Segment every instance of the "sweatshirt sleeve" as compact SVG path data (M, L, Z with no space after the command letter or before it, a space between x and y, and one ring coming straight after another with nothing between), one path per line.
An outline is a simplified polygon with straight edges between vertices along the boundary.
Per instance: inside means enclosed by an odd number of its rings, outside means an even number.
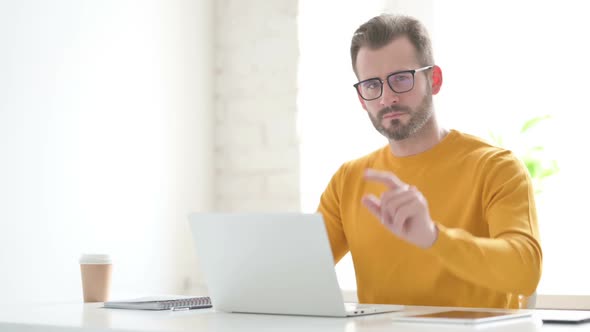
M345 165L343 165L333 176L324 192L321 196L318 212L322 214L325 224L335 264L349 251L347 240L345 235L341 217L341 207L340 205L342 193L343 180L345 179Z
M440 259L444 266L460 278L497 291L526 295L530 295L535 291L541 276L542 260L542 251L540 245L533 187L528 172L521 162L512 156L507 150L503 155L488 164L485 168L483 191L484 218L489 228L489 238L477 237L462 229L450 228L437 224L439 231L438 239L429 251Z

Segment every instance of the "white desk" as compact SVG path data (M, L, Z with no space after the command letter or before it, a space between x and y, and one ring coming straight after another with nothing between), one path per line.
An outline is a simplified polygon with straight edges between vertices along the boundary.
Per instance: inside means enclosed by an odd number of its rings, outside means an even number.
M56 304L39 304L28 306L11 306L0 304L0 331L44 331L48 332L59 331L190 331L279 331L283 332L294 331L341 332L384 331L392 332L397 331L413 332L432 331L491 331L513 332L552 331L558 332L575 331L589 331L590 325L542 325L538 318L530 319L528 318L475 326L440 324L394 323L391 318L398 315L439 311L445 308L427 307L408 307L404 313L392 313L350 318L299 317L295 316L238 314L218 313L211 309L204 309L185 311L143 311L108 309L100 308L102 304L60 303Z

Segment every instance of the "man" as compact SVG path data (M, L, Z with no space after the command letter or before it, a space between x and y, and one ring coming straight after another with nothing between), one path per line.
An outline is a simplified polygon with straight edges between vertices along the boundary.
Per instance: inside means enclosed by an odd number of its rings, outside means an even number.
M343 164L333 177L322 195L318 211L324 216L335 263L350 250L356 273L359 301L365 303L393 303L416 305L513 308L519 307L519 296L528 296L534 293L540 278L542 261L533 190L527 170L510 151L494 147L475 137L439 127L433 107L432 96L439 92L443 82L441 69L434 63L429 36L421 23L411 17L382 15L370 20L358 28L352 39L351 50L352 65L359 82L354 85L361 104L377 130L389 140L388 145L361 158Z

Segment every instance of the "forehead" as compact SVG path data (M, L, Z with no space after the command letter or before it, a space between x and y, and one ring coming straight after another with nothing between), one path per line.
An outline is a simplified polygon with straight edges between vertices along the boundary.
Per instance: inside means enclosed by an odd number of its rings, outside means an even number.
M367 47L362 47L359 51L356 62L356 67L359 80L362 80L374 77L383 77L390 73L403 70L416 69L419 65L416 55L416 51L414 47L407 37L401 37L394 40L382 48L376 49L371 49Z

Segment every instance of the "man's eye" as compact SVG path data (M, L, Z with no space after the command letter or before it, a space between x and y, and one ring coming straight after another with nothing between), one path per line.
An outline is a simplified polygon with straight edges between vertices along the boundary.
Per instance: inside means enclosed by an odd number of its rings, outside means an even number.
M379 82L375 81L370 81L372 82L367 82L363 84L363 89L369 90L378 89L380 88L380 86Z
M392 77L395 82L405 82L412 79L410 75L396 75Z

